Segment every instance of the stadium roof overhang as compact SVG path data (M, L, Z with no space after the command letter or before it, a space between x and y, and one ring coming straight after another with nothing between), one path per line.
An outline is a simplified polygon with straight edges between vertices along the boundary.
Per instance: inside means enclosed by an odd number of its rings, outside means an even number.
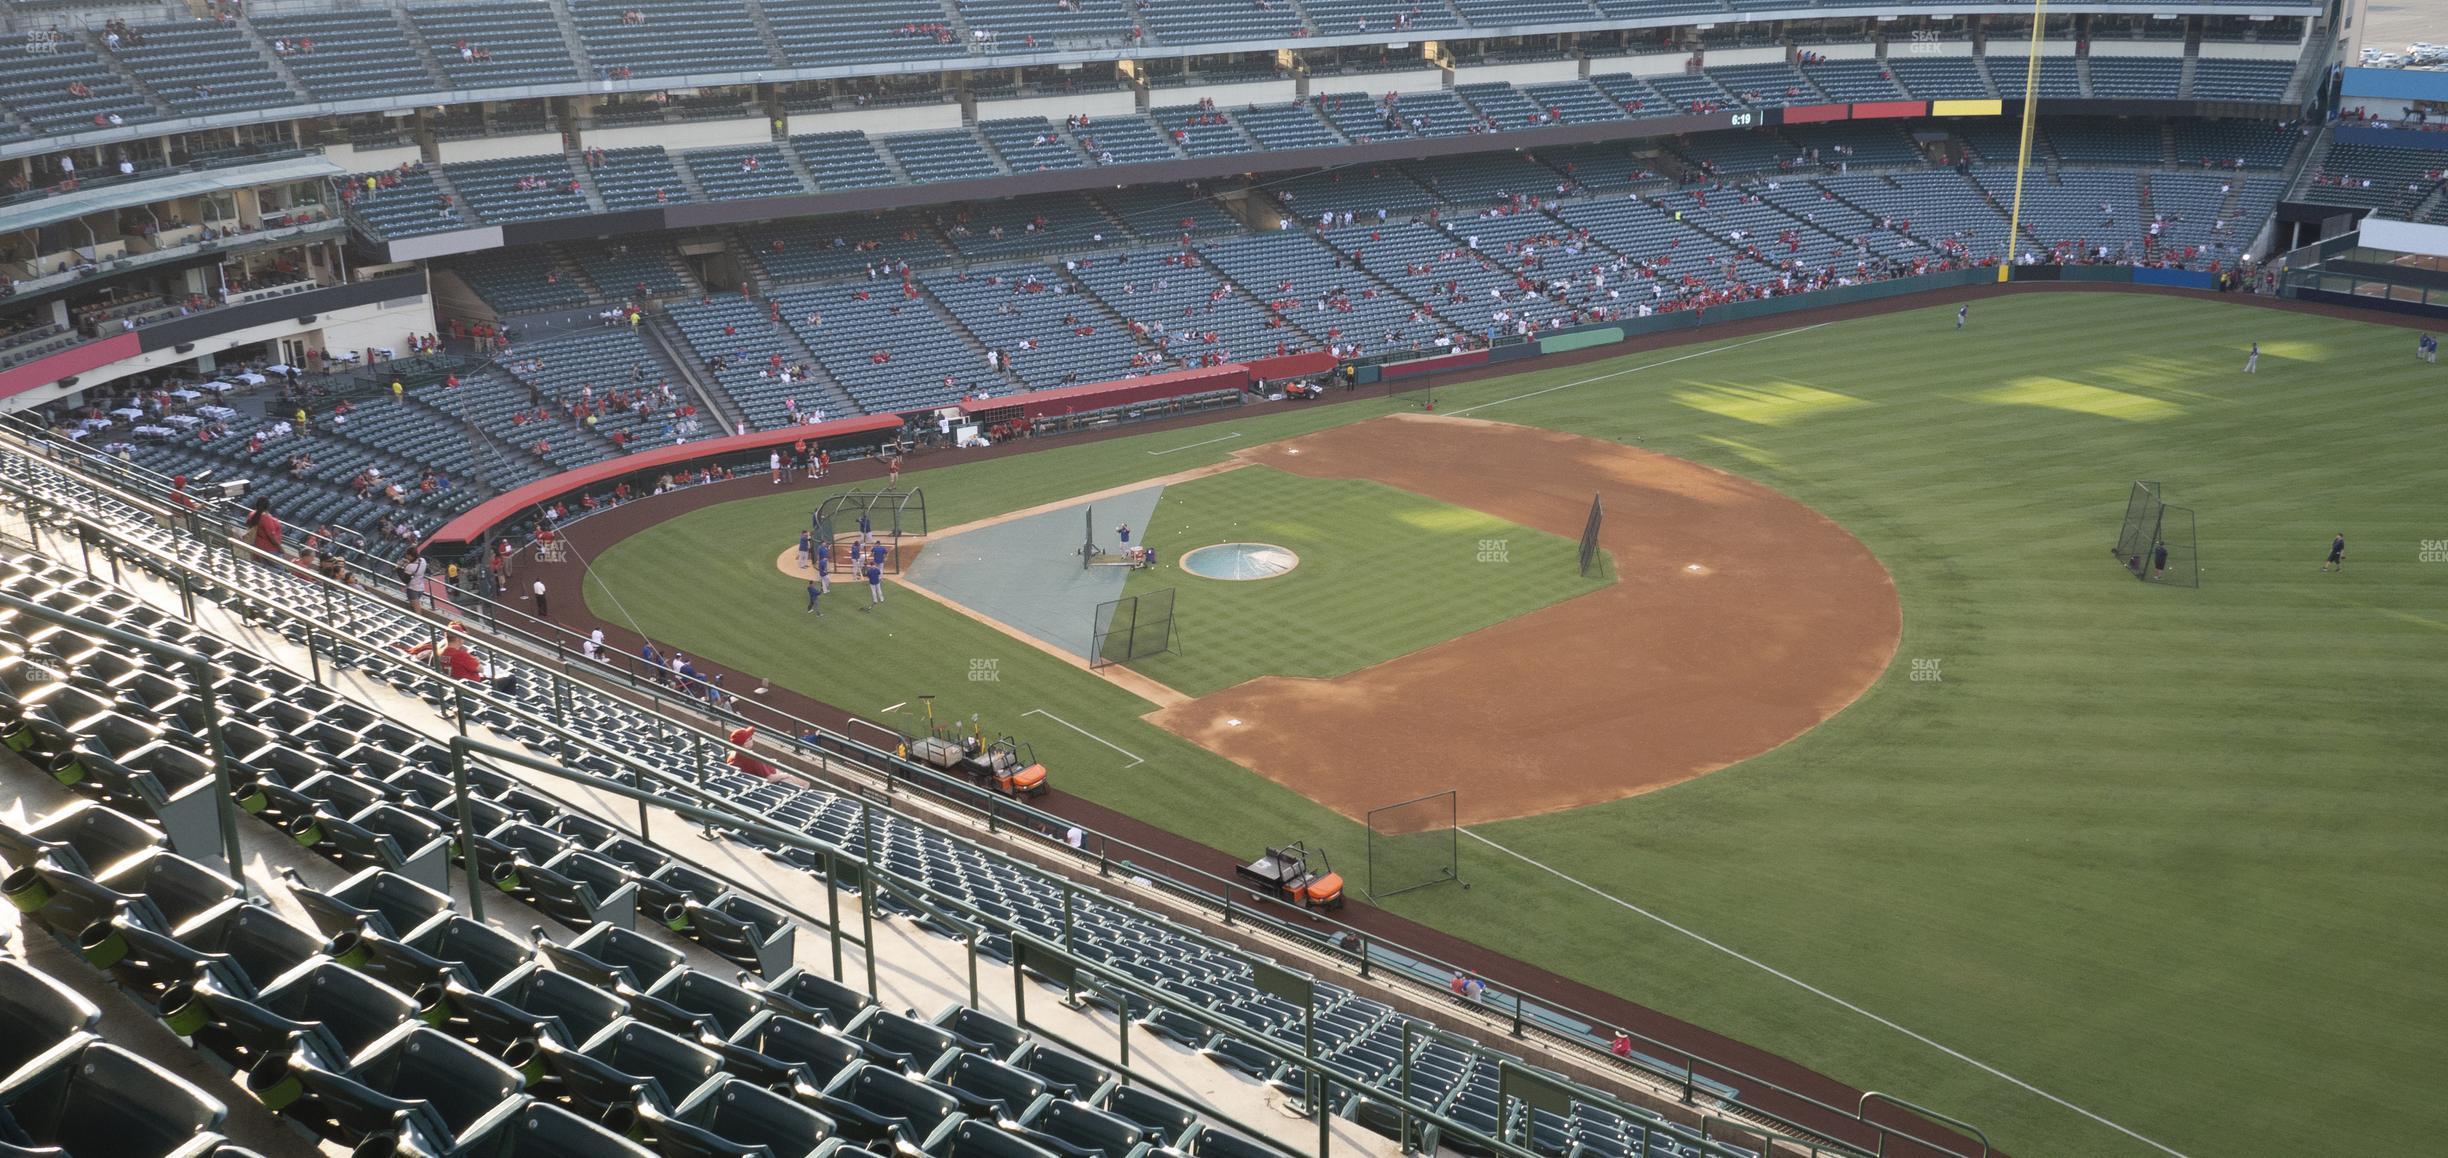
M423 107L603 94L643 94L696 88L759 85L1092 63L1121 59L1158 60L1335 47L1382 47L1397 43L1447 42L1769 21L2029 14L2031 3L1970 2L1936 7L1898 2L1847 3L1838 0L1819 8L1797 0L1791 9L1765 8L1732 13L1692 12L1591 21L1538 23L1263 40L1131 45L1103 44L1025 53L977 52L964 59L884 60L851 65L570 81L562 83L401 94L265 108L218 116L173 118L60 134L0 145L0 160L192 132L279 121L405 112ZM2319 15L2318 4L2264 0L2231 4L2184 4L2181 16L2307 17ZM2060 16L2085 13L2170 15L2147 3L2117 3L2110 0L2065 0L2051 9Z
M634 210L495 225L381 240L390 262L420 260L512 246L889 210L1151 184L1212 181L1251 175L1277 175L1360 165L1646 139L1789 124L1926 117L2018 115L2022 101L1992 99L1976 101L1902 101L1719 111L1702 114L1546 126L1512 131L1248 152L1159 162L1001 174L990 178L882 186L768 198L685 203ZM2300 111L2287 103L2085 99L2049 102L2048 110L2065 115L2131 116L2203 115L2279 119Z
M132 181L122 181L55 194L21 204L0 207L0 233L22 232L78 217L233 189L294 182L342 175L344 168L322 156L312 154L261 163L209 168Z
M2367 216L2360 224L2359 247L2429 258L2448 258L2448 225L2430 225Z

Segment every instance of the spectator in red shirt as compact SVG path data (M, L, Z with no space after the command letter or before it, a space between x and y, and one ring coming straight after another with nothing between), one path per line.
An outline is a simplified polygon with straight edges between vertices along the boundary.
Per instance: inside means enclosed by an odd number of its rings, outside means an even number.
M255 549L269 555L280 557L282 553L283 526L279 519L270 512L268 499L261 499L245 523Z

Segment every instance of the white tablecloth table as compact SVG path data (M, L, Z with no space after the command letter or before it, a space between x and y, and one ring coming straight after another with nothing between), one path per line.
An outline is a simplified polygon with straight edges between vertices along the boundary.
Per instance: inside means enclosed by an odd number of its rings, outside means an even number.
M183 429L191 429L201 424L204 420L198 416L190 414L164 416L162 420L165 424Z
M192 401L203 396L200 392L192 389L181 388L169 391L169 396L183 401Z
M132 421L143 417L144 412L140 409L132 407L124 407L109 411L112 415L128 419Z
M234 409L223 406L211 405L195 407L195 412L203 417L218 421L227 421L235 418L237 413Z

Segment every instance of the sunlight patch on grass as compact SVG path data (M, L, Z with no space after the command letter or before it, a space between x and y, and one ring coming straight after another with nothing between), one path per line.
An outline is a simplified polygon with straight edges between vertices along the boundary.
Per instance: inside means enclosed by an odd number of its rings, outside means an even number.
M1399 523L1425 531L1449 533L1477 532L1508 525L1493 517L1467 508L1444 506L1430 506L1413 508L1396 512L1395 517Z
M1973 396L1974 400L1992 404L2042 408L2133 422L2155 422L2180 417L2186 409L2174 402L2053 377L2029 377Z
M1755 465L1767 469L1782 472L1789 469L1780 455L1754 444L1713 435L1703 434L1698 436L1700 440L1726 449Z
M1788 381L1761 385L1712 384L1674 392L1670 398L1680 405L1749 424L1772 427L1785 427L1813 415L1871 405L1864 399L1795 382Z

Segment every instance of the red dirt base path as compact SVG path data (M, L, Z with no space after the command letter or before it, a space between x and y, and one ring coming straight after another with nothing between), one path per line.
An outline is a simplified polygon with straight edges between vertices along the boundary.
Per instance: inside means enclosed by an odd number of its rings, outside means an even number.
M1357 820L1369 809L1461 783L1461 821L1476 824L1604 802L1685 781L1777 747L1850 705L1885 669L1900 642L1901 612L1891 577L1865 546L1830 520L1762 485L1680 459L1572 434L1472 419L1400 414L1243 451L1245 458L1307 477L1369 479L1577 540L1593 493L1606 502L1601 539L1617 578L1602 589L1336 679L1260 678L1150 715L1163 726Z

